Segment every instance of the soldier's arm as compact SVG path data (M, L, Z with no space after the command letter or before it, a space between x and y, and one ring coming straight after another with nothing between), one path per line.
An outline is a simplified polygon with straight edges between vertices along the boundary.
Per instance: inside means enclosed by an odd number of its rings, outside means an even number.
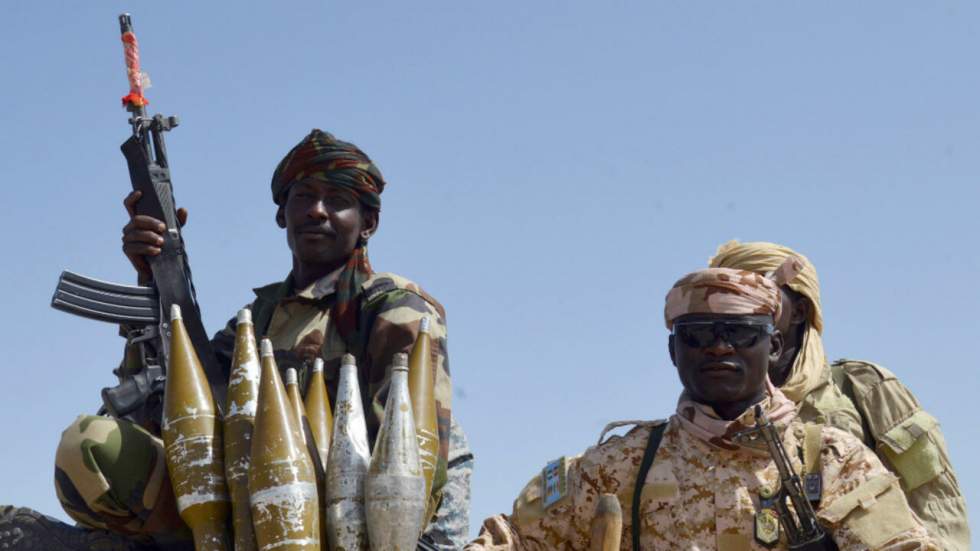
M833 364L835 378L842 390L852 398L862 416L879 455L887 467L900 477L902 486L911 507L933 536L940 540L943 548L949 551L967 551L971 547L965 500L951 464L945 440L938 420L924 410L910 390L890 371L876 364L858 360L839 360Z
M454 417L451 425L447 475L447 479L442 491L442 498L434 517L424 532L424 537L431 543L433 547L442 551L453 551L462 548L469 536L470 484L474 461L465 434Z
M589 539L587 532L589 524L579 513L585 503L584 480L578 458L564 458L564 463L559 468L567 470L565 487L552 486L546 488L544 470L529 481L515 501L511 515L497 515L485 520L478 538L465 547L465 551L540 551L557 549L568 551L588 549ZM548 467L554 467L554 461Z
M821 451L821 460L824 489L817 516L830 530L832 536L841 551L883 551L936 550L940 549L910 508L896 476L887 470L875 454L854 437L836 429L826 427L823 431L823 443Z
M432 364L436 369L435 396L440 443L438 463L433 483L433 497L440 500L435 517L426 532L427 537L438 546L456 550L468 539L469 482L472 465L472 455L460 430L454 437L451 410L451 382L449 372L446 319L442 308L422 292L398 288L371 298L371 304L362 310L373 316L366 348L370 363L369 386L374 414L379 420L383 415L383 401L390 377L388 368L395 353L410 351L418 336L421 320L427 316L430 321Z

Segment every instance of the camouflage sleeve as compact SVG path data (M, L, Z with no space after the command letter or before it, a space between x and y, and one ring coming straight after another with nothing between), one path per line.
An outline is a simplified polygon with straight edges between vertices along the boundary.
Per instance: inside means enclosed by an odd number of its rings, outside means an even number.
M565 551L587 550L590 546L590 526L598 496L606 492L620 494L635 477L637 465L621 459L629 452L619 443L591 448L579 457L563 457L548 463L543 470L526 485L514 503L512 515L498 515L485 520L478 538L465 547L467 551L494 551L515 550L538 551L559 549ZM624 518L624 532L628 531ZM613 440L624 440L615 436Z
M888 471L875 454L854 437L837 429L825 427L822 434L821 461L824 486L823 497L816 515L830 530L833 538L841 551L859 551L940 550L909 506L895 475Z
M447 474L447 480L443 488L442 499L432 521L423 535L437 550L452 551L460 549L464 546L469 535L470 483L474 461L465 434L453 417L450 434L449 459Z
M370 299L370 304L361 310L371 316L365 349L368 387L372 413L368 418L369 437L374 438L383 414L390 374L390 367L393 355L400 352L409 353L417 338L421 321L425 317L430 318L431 358L436 374L434 390L437 414L438 432L440 442L437 467L433 482L433 495L436 500L446 482L449 457L451 418L451 390L447 346L447 327L444 312L437 302L412 284L413 288L398 288L392 289Z

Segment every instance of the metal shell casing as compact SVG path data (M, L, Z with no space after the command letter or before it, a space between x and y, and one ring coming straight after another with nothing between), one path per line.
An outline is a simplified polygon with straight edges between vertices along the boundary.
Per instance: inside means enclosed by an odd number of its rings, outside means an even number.
M407 354L395 354L383 419L381 423L365 485L365 502L369 538L372 548L393 551L411 551L415 549L422 530L423 517L426 507L425 481L419 456L419 449L408 384Z
M354 357L347 353L342 360L335 402L333 432L326 472L326 478L328 542L331 550L356 551L368 551L368 538L364 504L364 482L370 460L366 424Z
M180 516L193 532L196 551L226 551L228 547L225 525L230 507L224 472L221 426L211 391L202 366L182 321L180 307L173 304L171 315L170 363L166 381L162 430L167 467L172 482Z
M424 317L420 322L419 333L408 360L408 383L423 475L425 479L425 497L429 499L438 462L440 442L438 432L437 410L435 399L435 381L436 375L432 360L432 348L429 328L430 318ZM424 525L434 511L427 508ZM429 504L429 508L434 508L434 504Z
M271 342L264 338L261 343L261 374L255 425L252 440L249 486L252 520L258 546L261 551L318 551L320 547L318 504L313 466L306 447L305 439L282 382L273 354Z
M292 410L296 418L299 419L308 453L311 459L315 477L317 496L320 540L322 550L327 548L324 511L325 503L325 496L323 482L323 476L319 461L319 455L307 416L299 387L296 369L290 367L286 372L285 386Z
M305 399L305 408L312 435L316 445L320 467L324 470L328 460L331 436L333 428L333 416L323 372L323 362L322 358L317 358L314 363Z
M224 420L224 452L226 477L231 498L235 551L255 551L257 547L252 525L248 487L248 477L251 461L251 448L260 379L260 366L250 309L241 309L238 314L235 345L228 389L226 413Z
M320 358L316 358L313 367L305 399L305 407L311 433L315 443L317 451L313 458L317 476L318 494L320 498L321 540L322 549L327 549L326 488L326 469L333 426L333 417L323 372L325 362Z

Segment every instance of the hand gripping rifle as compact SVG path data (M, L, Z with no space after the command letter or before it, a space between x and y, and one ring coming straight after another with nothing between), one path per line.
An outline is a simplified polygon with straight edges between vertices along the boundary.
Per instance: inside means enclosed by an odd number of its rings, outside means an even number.
M89 278L67 271L61 273L51 307L80 316L122 325L127 334L127 355L138 354L138 362L124 361L122 366L113 372L120 378L120 385L102 390L103 406L114 418L132 414L145 405L152 396L162 394L168 364L169 326L167 314L174 303L180 306L184 323L203 366L218 409L225 404L226 383L202 323L187 256L178 222L163 134L178 125L177 117L147 116L145 106L149 103L143 95L146 76L140 71L139 52L129 13L119 17L130 89L130 93L121 100L131 115L132 136L122 144L121 149L127 161L133 189L143 193L136 205L136 213L153 217L164 222L166 228L160 255L147 257L153 276L149 286L120 285Z
M799 475L794 469L776 428L768 418L760 405L755 405L756 424L754 428L743 432L741 436L753 439L761 435L778 470L780 479L780 487L774 498L774 506L787 536L789 549L805 551L837 551L838 547L817 522L816 514L805 492ZM792 504L795 514L788 509L787 501Z

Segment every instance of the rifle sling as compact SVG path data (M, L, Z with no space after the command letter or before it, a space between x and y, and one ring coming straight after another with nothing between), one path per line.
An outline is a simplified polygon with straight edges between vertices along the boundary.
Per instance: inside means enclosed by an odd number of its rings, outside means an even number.
M632 499L631 516L632 522L631 526L632 538L632 546L634 551L640 551L640 504L643 485L651 467L668 423L662 423L652 428L650 434L648 443L641 462L635 485Z

